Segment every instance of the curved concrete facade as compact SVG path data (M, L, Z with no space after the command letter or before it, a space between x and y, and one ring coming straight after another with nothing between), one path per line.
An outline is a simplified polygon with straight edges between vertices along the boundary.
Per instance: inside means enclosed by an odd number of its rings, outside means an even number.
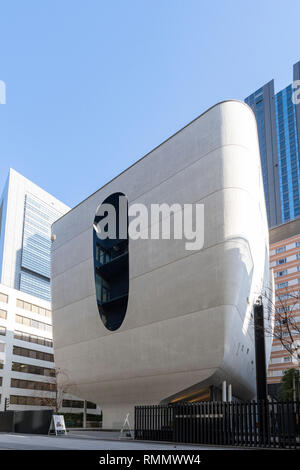
M151 152L57 221L52 228L55 239L52 245L52 289L55 361L57 366L65 371L69 379L68 392L99 404L103 410L105 427L119 427L127 412L132 412L134 405L170 401L193 394L209 385L220 386L224 379L232 385L234 395L243 398L253 398L255 394L255 363L253 333L251 314L253 302L269 283L268 231L255 117L247 104L235 101L228 101L216 105ZM121 327L113 332L107 330L100 319L96 302L93 251L93 222L97 208L113 192L123 192L128 198L128 203L144 203L147 207L154 203L203 203L205 212L204 248L198 251L185 251L185 240L129 240L129 294L127 312ZM269 358L272 338L267 338L267 353Z

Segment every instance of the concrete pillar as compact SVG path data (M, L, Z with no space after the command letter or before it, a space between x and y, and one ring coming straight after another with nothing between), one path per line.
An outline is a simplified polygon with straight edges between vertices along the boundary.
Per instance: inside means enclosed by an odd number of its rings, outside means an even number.
M228 386L228 402L232 402L232 386L230 383Z
M226 381L224 380L222 384L222 401L225 402L227 401L226 396Z

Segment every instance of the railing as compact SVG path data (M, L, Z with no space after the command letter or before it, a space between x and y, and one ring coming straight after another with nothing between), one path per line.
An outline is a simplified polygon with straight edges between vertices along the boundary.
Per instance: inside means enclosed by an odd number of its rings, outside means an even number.
M300 445L300 402L279 402L271 401L266 403L262 401L252 402L214 402L180 403L168 405L135 406L135 439L142 440L165 441L183 443L193 443L215 445L222 445L256 447L295 448Z

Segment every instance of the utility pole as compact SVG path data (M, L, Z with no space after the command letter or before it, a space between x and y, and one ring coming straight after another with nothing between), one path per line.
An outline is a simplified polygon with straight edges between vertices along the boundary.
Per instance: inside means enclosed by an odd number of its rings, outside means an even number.
M83 428L86 428L87 426L87 402L88 401L84 400L84 405L83 420Z
M267 403L267 389L266 364L265 341L264 316L264 311L262 302L261 297L254 305L254 324L255 346L256 372L257 398L257 400L263 400Z
M254 324L255 346L256 372L257 397L258 407L258 430L261 442L264 442L265 439L269 437L269 405L267 399L266 361L265 344L264 314L264 310L261 296L254 305Z

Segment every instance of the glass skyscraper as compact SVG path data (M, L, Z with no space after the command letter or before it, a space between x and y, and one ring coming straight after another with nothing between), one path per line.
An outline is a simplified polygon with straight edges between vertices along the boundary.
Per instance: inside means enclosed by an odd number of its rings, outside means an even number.
M300 105L295 106L292 100L292 84L275 94L274 90L274 80L272 80L246 98L245 101L254 111L257 121L258 133L267 212L270 228L300 216L300 202L299 197L300 185L299 147L300 125ZM300 61L294 67L294 80L299 79L300 73Z
M275 96L276 118L277 132L278 162L279 166L282 221L284 223L297 217L300 215L300 202L299 198L300 186L300 177L299 158L297 130L296 113L295 106L292 100L292 86L290 85L279 92Z
M51 301L50 288L50 273L51 227L52 223L68 211L68 207L24 177L15 171L11 169L0 201L0 282L7 286L27 293L48 301Z
M274 226L281 223L281 208L279 188L278 158L276 132L276 120L274 100L274 81L272 80L245 99L245 102L251 107L255 114L257 122L258 136L260 151L262 172L267 213L269 226Z

